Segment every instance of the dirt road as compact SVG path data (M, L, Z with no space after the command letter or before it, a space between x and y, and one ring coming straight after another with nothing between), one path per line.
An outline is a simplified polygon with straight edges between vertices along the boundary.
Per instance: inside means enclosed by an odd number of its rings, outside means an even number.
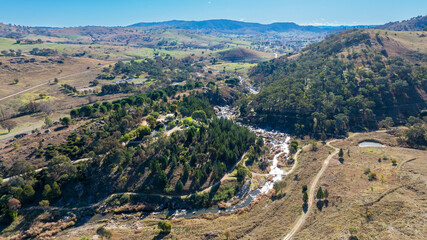
M338 140L333 140L328 142L327 143L328 146L334 149L334 152L329 155L325 160L320 171L318 173L312 183L310 187L308 205L308 209L306 213L303 212L302 215L292 229L285 237L283 240L288 240L292 239L293 235L297 232L304 223L308 215L309 214L313 204L315 195L316 193L316 184L317 186L319 180L328 166L329 162L339 151L339 149L329 144Z

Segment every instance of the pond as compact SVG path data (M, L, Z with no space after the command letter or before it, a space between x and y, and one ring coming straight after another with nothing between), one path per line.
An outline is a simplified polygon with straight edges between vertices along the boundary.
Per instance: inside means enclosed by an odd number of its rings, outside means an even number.
M385 147L384 145L378 142L372 141L363 141L359 143L359 147Z

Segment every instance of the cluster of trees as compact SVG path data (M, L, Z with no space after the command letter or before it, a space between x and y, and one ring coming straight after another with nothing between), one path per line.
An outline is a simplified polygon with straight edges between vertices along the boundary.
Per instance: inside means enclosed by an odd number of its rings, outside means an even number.
M427 124L426 117L422 118L418 118L413 116L410 116L407 121L407 122L406 126L409 128L404 131L403 135L398 138L400 139L398 139L400 143L405 144L411 147L420 148L426 148L427 146Z
M62 84L62 86L65 90L69 92L76 93L78 92L76 88L70 85L66 84Z
M101 94L113 94L130 91L133 90L133 84L127 83L119 83L115 84L109 84L103 85L101 90Z
M29 39L18 39L17 41L16 39L16 44L22 44L20 45L29 44L27 45L34 44L41 44L44 42L40 39L35 40Z
M286 124L287 128L297 134L311 134L319 138L324 133L328 135L342 135L352 129L377 129L377 118L381 118L394 113L383 109L418 103L423 104L417 89L427 89L427 68L413 65L399 57L387 57L380 51L372 46L374 39L370 38L369 34L355 30L336 35L332 35L325 40L310 46L296 60L289 60L281 58L258 64L250 74L255 83L262 87L261 92L250 101L242 101L241 113L248 115L252 114L247 110L252 108L270 124ZM361 53L351 52L350 47L359 46L363 49ZM348 51L347 57L343 51Z
M22 50L19 49L15 51L14 49L9 49L8 51L6 50L2 50L1 52L2 56L9 57L18 57L22 56Z
M81 198L78 192L74 190L78 182L92 198L117 191L127 191L130 187L133 191L148 192L178 193L197 190L202 186L218 180L240 160L244 153L250 150L253 158L259 156L263 142L246 128L238 125L229 120L216 118L208 99L200 95L191 94L179 100L171 100L166 97L169 90L162 89L110 102L97 103L72 110L71 115L74 120L93 118L98 119L81 126L73 133L69 135L64 143L45 146L41 143L37 153L48 161L47 168L39 172L34 172L31 166L21 168L13 174L23 174L19 177L15 177L6 185L1 188L1 195L17 199L24 204L36 202L43 206L47 206L61 198ZM165 126L157 119L160 114L170 116L167 121L177 123L175 115L184 119L180 122L186 129L175 132L171 135L151 134L153 130L161 131ZM226 188L216 193L195 197L192 201L200 201L204 204L229 198L237 191L239 186ZM242 185L248 171L242 165L238 170L238 179ZM93 158L90 162L83 161L76 164L71 161L86 157ZM121 144L133 140L142 140L142 144ZM144 119L151 123L151 118L154 120L150 127L141 125ZM64 126L70 124L71 118L60 119ZM111 187L105 189L106 183Z
M181 82L190 79L191 76L190 73L196 71L196 66L193 66L194 61L190 58L179 59L169 58L156 57L155 59L149 59L149 58L137 61L133 60L128 62L124 62L120 61L113 66L108 67L104 68L103 72L97 77L100 79L113 79L117 76L121 75L125 78L136 78L145 73L148 74L151 79L161 80L165 80L170 79L174 82Z
M33 48L29 53L32 55L41 56L53 56L58 55L58 51L53 49L49 49L45 48L41 49L37 48Z

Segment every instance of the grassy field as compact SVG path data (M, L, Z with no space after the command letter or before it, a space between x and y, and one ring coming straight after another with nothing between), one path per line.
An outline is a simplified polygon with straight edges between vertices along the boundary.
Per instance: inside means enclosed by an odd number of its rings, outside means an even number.
M222 72L222 71L234 73L242 74L246 75L249 69L255 66L256 66L256 64L250 63L237 63L225 62L221 62L221 63L213 65L210 65L209 68Z
M383 38L389 38L397 42L398 42L410 50L419 52L425 54L427 54L427 33L422 31L397 31L375 30L370 30L375 32L379 32L380 34Z

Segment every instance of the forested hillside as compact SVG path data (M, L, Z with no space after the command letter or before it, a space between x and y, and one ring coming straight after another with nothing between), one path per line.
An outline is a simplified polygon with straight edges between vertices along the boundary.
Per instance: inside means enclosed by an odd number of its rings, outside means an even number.
M32 154L47 162L44 168L34 171L35 167L29 163L18 162L5 172L4 176L11 177L9 182L0 188L0 207L6 214L2 216L7 220L7 216L17 212L6 210L8 201L13 198L18 199L24 206L37 204L74 205L77 200L81 203L90 203L101 200L113 193L130 192L143 195L162 194L176 195L194 193L217 183L226 173L237 168L236 164L248 150L256 151L257 156L261 154L263 141L257 139L256 135L245 127L236 124L229 120L217 118L207 98L193 93L178 99L174 98L177 91L187 91L170 85L168 88L152 91L111 102L96 103L71 110L71 118L63 118L61 128L66 128L73 124L80 125L63 143L45 145L42 140ZM199 194L192 199L199 204L207 205L228 199L242 186L247 172L240 170L234 183Z
M396 31L423 31L427 30L427 16L419 16L408 20L393 22L388 23L381 26L376 27L376 28Z
M391 116L396 122L402 122L410 115L417 115L426 105L427 73L425 54L417 53L420 62L416 66L399 56L383 43L390 38L368 31L352 30L336 35L331 35L323 41L310 46L300 53L300 57L289 59L285 57L258 64L251 72L251 77L257 86L262 88L261 92L252 98L242 101L241 113L247 120L268 123L280 128L284 128L299 134L312 134L318 137L325 134L330 135L344 135L348 130L376 129L379 121Z

